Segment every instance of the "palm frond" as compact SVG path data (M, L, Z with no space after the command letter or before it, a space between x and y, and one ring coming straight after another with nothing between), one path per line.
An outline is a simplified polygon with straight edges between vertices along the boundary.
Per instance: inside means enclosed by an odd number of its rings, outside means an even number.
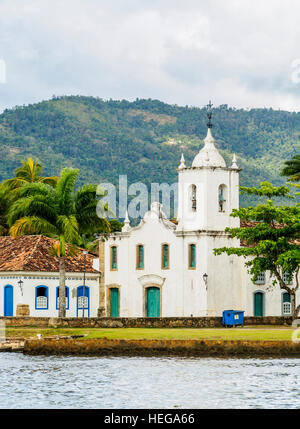
M16 200L10 207L8 212L7 221L10 226L11 226L19 219L23 217L36 216L44 219L55 225L56 220L56 215L55 204L44 195L34 195L30 196Z
M9 192L14 192L20 188L22 186L27 183L26 180L19 178L12 178L6 180L1 183L2 186L6 186Z
M16 169L15 172L16 177L23 179L27 182L35 182L40 176L42 170L42 166L40 162L29 157L26 162L25 160L20 161L22 162L22 166Z
M51 234L52 235L57 234L57 228L49 222L44 219L38 217L32 216L30 217L25 217L18 219L10 229L9 232L12 237L15 237L25 235L35 235L42 234L47 235Z
M6 229L3 225L0 225L0 236L2 236L6 235L7 231L7 227Z
M59 179L57 176L52 176L50 177L44 177L40 178L39 182L47 184L51 186L52 187L56 187L57 183Z
M59 230L61 235L63 235L67 242L72 243L74 243L78 241L79 233L78 225L76 217L73 215L69 216L61 215L57 217L57 226Z
M56 187L57 194L59 207L61 214L68 215L73 212L73 196L75 184L79 173L78 169L65 168L62 171Z
M41 194L47 196L50 200L50 198L54 199L55 197L55 191L52 186L48 184L40 182L35 182L33 183L27 183L20 188L18 192L19 192L19 197L25 197L29 195L34 195Z

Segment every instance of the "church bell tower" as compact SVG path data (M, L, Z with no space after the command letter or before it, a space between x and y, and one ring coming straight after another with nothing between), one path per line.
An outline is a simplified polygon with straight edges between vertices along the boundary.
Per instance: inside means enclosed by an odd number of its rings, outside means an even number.
M177 230L182 231L223 231L227 227L232 227L239 226L239 219L230 217L231 210L239 208L239 173L240 169L238 168L235 155L233 155L232 165L227 167L224 159L215 146L215 140L212 134L212 105L210 101L207 107L207 134L204 140L204 145L194 159L191 167L186 167L183 153L178 170L178 211L177 215L178 225Z

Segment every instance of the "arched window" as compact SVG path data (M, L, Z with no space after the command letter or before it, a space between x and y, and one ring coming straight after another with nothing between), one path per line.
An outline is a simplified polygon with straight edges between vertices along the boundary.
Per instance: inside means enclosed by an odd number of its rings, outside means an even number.
M70 309L69 308L69 288L70 287L66 286L66 310ZM58 311L59 307L59 285L56 289L56 308Z
M219 212L225 212L226 210L227 189L225 185L224 186L223 184L219 186L218 191L218 202Z
M40 310L47 310L48 308L48 287L46 286L39 286L35 288L35 309Z
M189 188L189 193L190 209L191 211L196 212L197 210L197 189L196 185L192 184Z
M291 296L290 295L288 292L284 292L282 295L282 312L284 316L287 316L292 314Z

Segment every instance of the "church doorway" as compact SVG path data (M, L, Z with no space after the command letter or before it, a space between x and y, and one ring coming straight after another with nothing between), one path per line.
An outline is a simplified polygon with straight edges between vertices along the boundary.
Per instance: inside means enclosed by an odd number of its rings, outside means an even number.
M156 287L151 287L147 288L147 317L160 317L160 288Z
M110 317L119 317L119 289L117 288L110 288Z

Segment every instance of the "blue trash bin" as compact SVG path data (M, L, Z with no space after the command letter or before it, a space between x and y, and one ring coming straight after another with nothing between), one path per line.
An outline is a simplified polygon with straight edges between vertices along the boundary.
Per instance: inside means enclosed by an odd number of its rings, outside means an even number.
M223 326L234 326L243 325L244 323L244 311L230 310L224 310L223 313L222 322Z

